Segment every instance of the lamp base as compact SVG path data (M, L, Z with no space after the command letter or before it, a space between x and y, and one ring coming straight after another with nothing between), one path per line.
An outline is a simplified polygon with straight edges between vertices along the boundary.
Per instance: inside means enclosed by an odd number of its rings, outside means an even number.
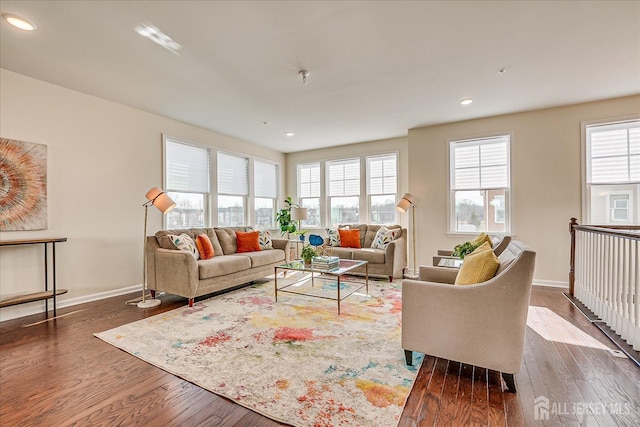
M137 305L138 308L144 308L144 309L148 308L152 308L160 305L161 304L161 300L157 299L148 299L144 301L140 301Z

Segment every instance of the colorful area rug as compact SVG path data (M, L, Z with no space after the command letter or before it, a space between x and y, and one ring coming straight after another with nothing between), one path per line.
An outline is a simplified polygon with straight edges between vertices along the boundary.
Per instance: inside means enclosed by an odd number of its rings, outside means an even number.
M369 295L355 293L342 302L341 315L337 315L336 301L279 293L278 302L274 302L273 282L269 281L196 303L192 308L184 307L94 335L156 366L277 421L297 426L396 426L421 363L406 367L401 346L401 289L399 284L370 282Z

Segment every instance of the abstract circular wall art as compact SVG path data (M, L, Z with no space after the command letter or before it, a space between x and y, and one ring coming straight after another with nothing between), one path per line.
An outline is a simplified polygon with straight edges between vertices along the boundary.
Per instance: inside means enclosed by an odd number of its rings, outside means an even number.
M47 145L0 138L0 231L33 230L47 229Z

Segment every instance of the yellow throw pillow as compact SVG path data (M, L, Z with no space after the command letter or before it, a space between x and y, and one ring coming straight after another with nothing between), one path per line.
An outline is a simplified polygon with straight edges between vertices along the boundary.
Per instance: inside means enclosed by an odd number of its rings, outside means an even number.
M485 242L470 254L465 257L461 267L456 277L455 285L468 285L481 283L493 278L500 264L499 260L492 251L489 243Z
M489 248L493 247L492 246L492 242L490 237L485 233L481 233L475 238L471 241L472 244L477 245L481 245L486 242L490 243L489 244Z

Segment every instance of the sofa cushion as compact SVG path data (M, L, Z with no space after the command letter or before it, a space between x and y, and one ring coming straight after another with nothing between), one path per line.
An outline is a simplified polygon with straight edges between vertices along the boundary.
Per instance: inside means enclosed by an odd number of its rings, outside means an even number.
M329 228L325 231L327 231L328 241L328 246L336 247L340 247L340 238L339 229L349 229L348 225L345 227L341 226L340 228Z
M340 237L340 247L347 248L361 248L360 230L358 229L351 230L343 229L338 230Z
M280 262L284 263L285 257L284 251L280 250L260 250L262 251L248 252L242 254L250 258L252 267L258 267L274 263Z
M241 271L251 269L251 260L249 257L242 255L225 255L223 256L216 256L207 260L199 260L198 263L199 276L200 280L222 276Z
M202 233L196 237L196 244L198 251L200 255L200 259L208 259L212 258L215 254L213 246L211 241L207 234Z
M158 231L155 235L161 248L166 249L171 249L175 251L176 247L168 236L171 235L175 235L186 234L193 239L197 238L196 237L192 230L188 229L173 229L169 230L164 230Z
M327 250L328 254L332 256L336 256L340 258L341 259L352 259L352 255L354 251L354 249L350 248L332 247L328 247Z
M352 259L356 260L360 260L367 261L372 264L385 264L385 251L380 249L368 248L364 248L362 249L353 251L352 255Z
M243 253L257 251L261 250L259 242L259 231L253 231L247 232L235 231L236 235L237 253Z
M489 243L485 242L473 252L464 257L464 261L456 277L455 285L468 285L481 283L493 278L500 264L500 262L493 252Z
M192 238L186 233L183 233L179 235L169 234L168 237L174 246L174 249L176 249L188 252L193 255L196 260L200 258L199 252L196 244Z
M221 251L226 255L233 254L237 252L236 231L246 232L247 231L252 231L252 227L222 227L218 228L214 228L218 240L221 247Z
M493 243L490 237L485 233L480 233L480 234L470 241L473 245L479 246L486 242L488 242L490 249L493 245Z

